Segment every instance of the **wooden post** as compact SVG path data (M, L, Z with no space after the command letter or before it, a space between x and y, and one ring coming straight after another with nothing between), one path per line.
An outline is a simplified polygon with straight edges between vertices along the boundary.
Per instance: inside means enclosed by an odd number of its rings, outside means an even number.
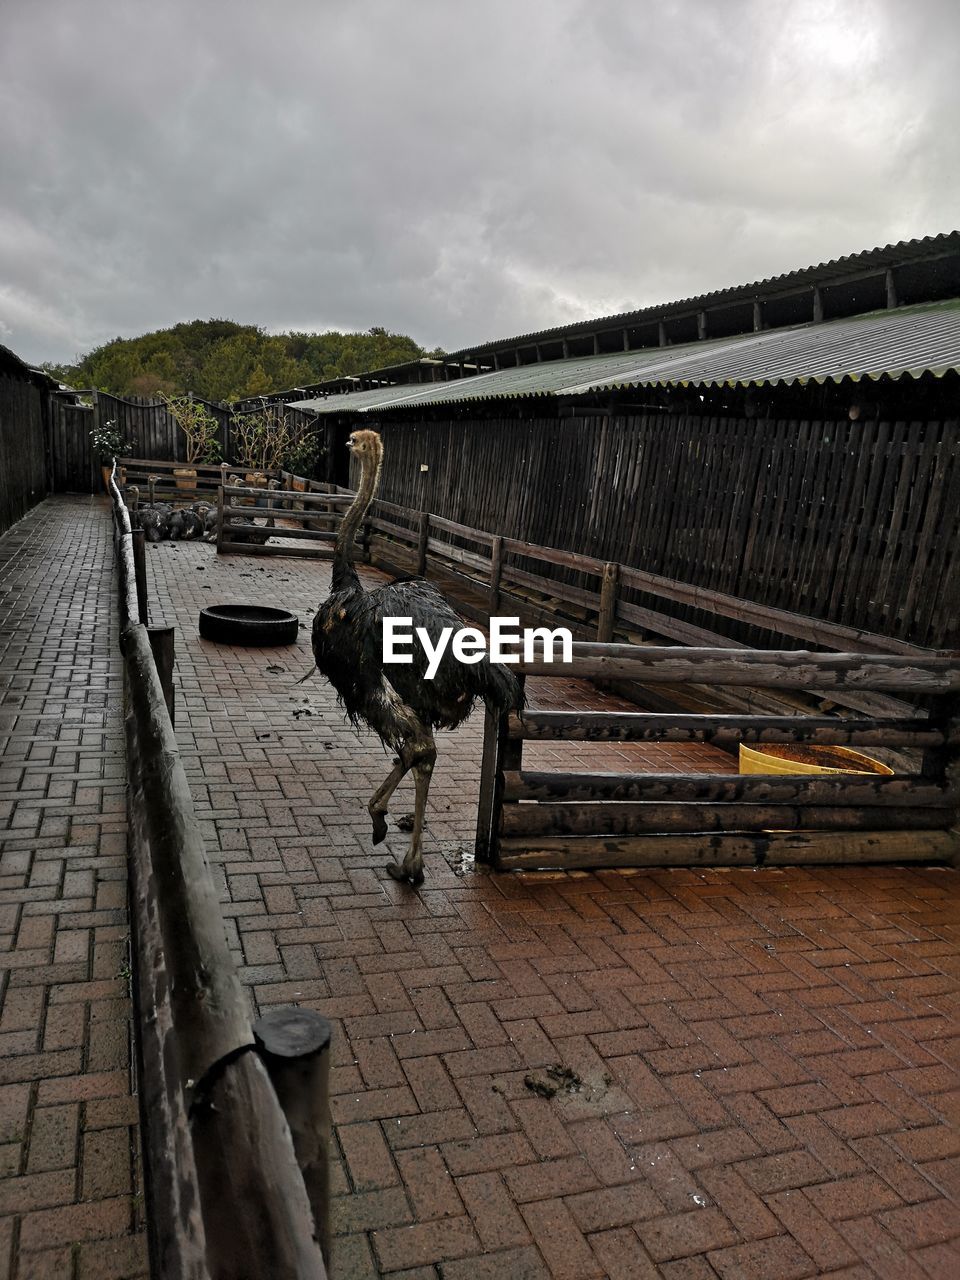
M813 313L812 318L815 323L819 323L823 321L824 317L823 303L821 291L818 286L814 286L812 299Z
M501 720L505 723L506 719L485 711L475 847L475 858L478 863L490 863L493 857L495 842L494 819L497 812L497 779L502 774L501 761L503 730Z
M173 678L175 651L174 628L170 626L148 626L148 636L171 724L175 726L175 711Z
M427 552L427 547L429 536L430 516L428 512L422 510L419 515L417 554L417 566L416 573L422 577L426 572Z
M299 1008L270 1009L254 1025L253 1029L259 1054L265 1066L290 1129L297 1161L302 1173L314 1219L315 1231L326 1266L330 1261L330 1185L328 1159L331 1131L329 1088L331 1025L324 1017L310 1010Z
M707 314L705 310L701 309L697 314L697 332L698 340L705 340L708 335Z
M669 345L669 341L667 336L666 327L663 321L658 321L658 344L661 348Z
M763 303L758 300L754 300L753 305L753 328L754 332L759 332L763 330L764 326L764 318Z
M132 534L132 547L138 608L138 620L145 625L149 623L146 574L145 534L144 529L133 529Z
M490 588L488 609L490 616L494 616L499 608L503 562L503 536L495 535L492 540L491 547L491 567Z
M149 504L153 507L155 500L155 482L159 478L151 474L148 478L148 490Z
M608 562L604 566L601 588L598 620L597 639L598 643L608 643L612 640L616 615L616 608L618 592L620 567L618 563Z
M886 306L889 310L898 307L898 294L895 273L893 268L887 268L885 275Z
M224 540L224 486L222 482L218 488L217 511L217 553L221 554L223 550Z

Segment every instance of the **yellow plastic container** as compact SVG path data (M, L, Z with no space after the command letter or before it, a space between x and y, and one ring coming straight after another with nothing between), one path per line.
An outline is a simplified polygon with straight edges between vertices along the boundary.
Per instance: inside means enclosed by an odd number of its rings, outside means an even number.
M749 747L741 743L739 749L739 774L788 775L825 775L851 773L859 774L892 775L894 771L883 763L852 749L840 746L765 744L762 750Z

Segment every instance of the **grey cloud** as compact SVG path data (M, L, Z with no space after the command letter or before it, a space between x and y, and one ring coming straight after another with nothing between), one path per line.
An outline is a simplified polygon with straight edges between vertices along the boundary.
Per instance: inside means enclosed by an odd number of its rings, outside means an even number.
M768 0L641 2L633 0L490 0L478 7L445 0L257 3L6 0L0 69L0 336L27 359L66 359L118 334L132 335L188 318L222 315L274 329L387 326L451 348L758 278L894 239L949 229L959 202L956 147L958 10L937 0L912 4Z

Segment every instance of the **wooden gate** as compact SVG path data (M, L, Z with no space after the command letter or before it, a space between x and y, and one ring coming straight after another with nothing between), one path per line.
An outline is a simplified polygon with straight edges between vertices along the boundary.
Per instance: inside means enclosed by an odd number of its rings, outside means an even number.
M52 488L54 492L96 492L102 487L99 469L99 459L94 457L89 436L95 420L95 412L90 406L68 403L60 396L50 395L48 425Z

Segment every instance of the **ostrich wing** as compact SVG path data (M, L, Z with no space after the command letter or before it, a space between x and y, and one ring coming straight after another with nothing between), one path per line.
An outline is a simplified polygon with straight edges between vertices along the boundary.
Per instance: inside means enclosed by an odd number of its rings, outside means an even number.
M503 709L520 705L521 695L515 676L506 667L491 665L485 655L479 664L460 663L446 647L434 680L426 680L427 659L421 644L415 639L411 648L411 664L383 663L382 625L384 617L410 617L413 631L422 626L435 644L446 626L456 631L466 625L433 584L419 577L391 582L370 592L345 592L333 595L322 607L315 620L313 638L317 666L335 685L349 714L362 717L367 698L387 680L405 705L424 723L439 727L454 727L467 716L479 696L492 708Z

